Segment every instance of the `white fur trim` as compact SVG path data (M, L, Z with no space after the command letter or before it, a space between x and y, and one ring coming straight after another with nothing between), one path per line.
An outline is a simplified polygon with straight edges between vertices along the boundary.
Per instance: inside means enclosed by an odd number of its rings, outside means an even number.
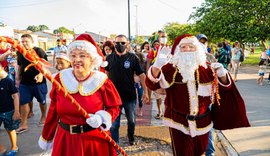
M164 76L164 74L161 74L159 83L162 89L163 87L165 89L170 87L169 83L167 82Z
M103 61L101 64L101 67L105 67L108 66L108 62L107 61Z
M100 88L104 83L107 78L107 75L101 72L97 71L91 71L95 73L91 76L91 77L84 81L80 83L78 82L74 76L73 71L72 73L73 69L71 68L67 68L69 69L62 70L60 73L60 80L63 86L69 93L74 94L78 92L83 96L87 96L92 94Z
M203 97L207 96L211 96L212 86L212 84L209 84L205 85L199 84L198 87L198 96L205 96Z
M191 137L195 137L196 135L196 123L197 122L188 120L187 119L190 130L190 133Z
M179 45L184 44L182 43L187 43L198 44L199 43L198 39L194 36L189 36L184 38L180 41Z
M196 87L195 81L188 81L187 85L189 94L190 111L190 115L197 115L199 108L198 101L198 97Z
M102 119L102 123L105 124L105 127L101 126L100 128L105 131L108 131L110 128L112 124L112 116L107 111L101 110L97 112L94 114L100 115Z
M191 124L190 123L188 120L189 124L189 126L193 126L191 127L185 127L183 124L179 123L176 122L171 119L167 118L163 118L163 124L172 128L179 130L184 133L184 134L189 135L192 137L193 137L205 134L211 130L213 126L213 123L212 122L207 126L203 128L198 128L197 129L196 124L195 122Z
M154 66L151 66L147 72L147 75L150 80L155 83L159 82L161 78L161 77L163 74L161 70L159 78L154 78L152 74L152 67Z
M48 142L41 136L40 135L38 142L39 147L43 150L51 150L53 146L53 142Z
M225 87L229 87L231 85L232 81L229 75L229 73L225 73L227 74L225 75L228 79L229 80L229 84L227 85L224 84L219 81L219 80L218 78L218 82L221 86Z
M74 50L77 49L84 50L88 53L90 54L91 53L97 54L97 50L95 46L91 43L87 41L81 40L78 40L71 42L68 47L68 54Z

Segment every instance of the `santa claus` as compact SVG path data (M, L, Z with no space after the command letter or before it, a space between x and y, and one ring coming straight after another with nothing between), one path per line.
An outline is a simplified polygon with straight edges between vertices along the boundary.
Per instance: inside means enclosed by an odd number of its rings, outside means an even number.
M207 148L209 131L213 127L217 129L227 129L250 126L246 116L245 104L226 69L219 63L210 63L206 61L206 56L204 47L201 45L196 37L189 34L186 34L178 37L175 41L171 51L168 48L164 47L158 54L156 62L149 69L147 75L146 84L150 89L155 90L161 88L165 89L166 91L164 122L169 128L172 141L173 152L175 156L199 156L203 154ZM213 90L212 86L214 81L214 70L218 78L218 86L219 90ZM219 92L221 98L219 106L216 101L211 100L215 94L215 91Z
M52 150L52 156L83 156L87 155L104 156L110 156L117 155L113 145L108 142L100 131L99 127L109 135L110 135L109 130L113 122L119 114L120 110L121 100L119 95L115 87L106 74L96 70L102 66L107 65L102 59L102 54L91 36L87 34L80 34L68 47L68 53L72 68L61 70L60 73L55 76L55 80L59 82L67 91L80 105L89 114L90 118L85 119L72 102L59 92L57 85L53 85L50 94L51 101L50 106L44 127L39 142L40 148L44 150Z

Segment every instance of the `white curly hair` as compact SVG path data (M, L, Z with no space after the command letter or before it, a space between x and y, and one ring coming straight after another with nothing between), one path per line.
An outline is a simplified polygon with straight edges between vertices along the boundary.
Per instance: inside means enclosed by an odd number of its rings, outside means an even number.
M68 54L69 56L71 52L77 49L80 50L82 50L89 54L92 59L91 69L95 69L99 68L102 64L103 63L102 58L99 54L98 55L97 49L94 45L87 41L81 40L77 40L72 42L71 42L68 47Z

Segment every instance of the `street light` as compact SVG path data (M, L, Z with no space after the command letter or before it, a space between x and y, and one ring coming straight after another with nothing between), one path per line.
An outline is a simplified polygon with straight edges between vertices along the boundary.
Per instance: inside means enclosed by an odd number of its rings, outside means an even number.
M130 0L128 0L128 37L129 41L131 41L130 28Z
M134 36L138 36L138 5L134 5L136 8L136 19L135 24L136 26L135 25L136 29L136 35Z

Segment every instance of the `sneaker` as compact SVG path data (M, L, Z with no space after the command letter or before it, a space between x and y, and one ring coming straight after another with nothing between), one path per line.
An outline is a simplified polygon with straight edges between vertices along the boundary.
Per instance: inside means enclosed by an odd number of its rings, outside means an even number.
M135 141L129 141L129 145L132 146L135 144Z
M29 130L25 128L20 128L16 130L16 133L19 134L23 133Z
M154 118L160 120L158 119L162 119L163 115L161 114L157 114Z
M19 149L15 150L10 150L6 153L2 156L15 156L18 152Z

